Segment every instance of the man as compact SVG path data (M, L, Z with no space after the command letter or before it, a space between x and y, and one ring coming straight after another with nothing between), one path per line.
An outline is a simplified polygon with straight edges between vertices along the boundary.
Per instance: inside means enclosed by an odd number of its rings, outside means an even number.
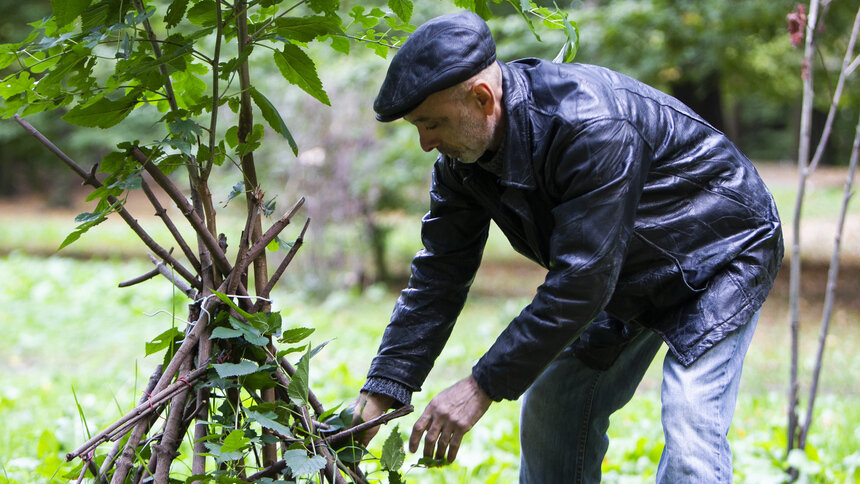
M495 59L495 44L485 23L472 13L436 17L418 28L394 57L374 105L380 122L403 118L417 127L422 150L438 150L431 190L431 207L422 224L423 249L413 259L411 280L398 301L357 403L365 421L408 401L418 391L449 336L478 267L491 219L499 226L515 249L548 270L532 302L510 323L468 376L435 397L414 425L409 444L413 453L424 439L424 455L454 461L463 436L495 400L523 398L521 420L521 483L599 482L609 416L628 401L664 340L669 347L663 366L662 418L666 443L656 479L661 482L727 482L732 480L731 454L726 437L734 409L743 360L756 325L759 309L770 289L782 258L781 228L773 199L751 164L723 135L678 101L628 77L603 68L526 59L506 64Z

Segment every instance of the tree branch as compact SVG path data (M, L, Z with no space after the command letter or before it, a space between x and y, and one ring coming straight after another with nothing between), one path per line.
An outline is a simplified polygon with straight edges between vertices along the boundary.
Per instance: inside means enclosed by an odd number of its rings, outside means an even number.
M197 298L198 291L184 283L183 281L176 278L174 273L161 261L158 261L155 257L150 254L149 257L152 263L156 265L156 269L159 273L170 281L177 288L192 300Z
M374 419L367 421L328 437L324 439L326 444L335 446L340 442L355 434L386 423L394 419L402 417L411 413L415 408L411 405L406 405L382 415Z
M849 204L852 194L854 177L860 154L860 120L858 120L849 165L849 171L845 181L843 193L843 200L835 235L829 271L817 351L809 395L805 420L801 426L798 441L798 449L805 449L807 438L813 419L813 411L819 383L825 345L834 306L840 263L841 240L844 229L845 221ZM858 11L858 19L860 19L860 11Z
M799 309L801 270L800 239L800 227L803 202L808 174L811 137L811 119L814 93L813 86L813 59L815 48L815 27L817 23L820 4L819 0L811 0L809 14L805 32L804 60L800 70L803 83L803 89L800 130L800 139L798 147L798 188L795 201L790 264L789 313L791 348L790 379L788 393L787 454L795 447L797 424L799 336Z
M858 9L844 57L836 88L833 94L831 105L816 150L810 163L809 172L812 173L818 165L823 155L825 147L828 143L837 110L846 79L848 75L855 44L860 30L860 9Z
M304 237L305 234L310 222L310 218L308 218L299 236L295 241L289 252L281 262L263 290L258 295L259 298L268 298L270 293L288 266L303 243ZM256 306L261 304L263 299L260 299L255 305L255 310L259 311L261 309Z
M208 372L208 367L204 366L189 373L179 380L159 391L156 385L153 389L154 393L138 406L97 434L74 451L67 454L65 458L69 461L88 452L104 442L116 436L116 430L127 427L153 412L155 408L159 406L178 392L181 391Z
M229 274L232 268L214 236L210 233L204 222L175 184L156 166L148 158L141 150L135 147L132 151L133 155L154 180L168 195L177 205L180 210L192 226L211 254L216 265L223 274Z
M171 256L169 252L154 241L131 214L120 204L114 196L107 197L108 202L119 207L117 211L120 216L141 240L144 244L173 267L177 273L193 286L199 288L197 277ZM95 178L94 174L87 172L63 152L27 121L15 116L15 120L29 133L45 146L77 174L83 179L85 184L98 188L103 187L102 183Z
M141 186L146 196L155 209L155 215L162 219L165 225L194 269L200 274L201 269L201 265L194 252L190 247L182 236L178 229L168 215L166 211L149 185L146 180L142 180Z
M249 262L257 259L262 256L266 247L290 223L291 219L304 203L304 198L300 198L295 205L268 229L265 234L259 237L253 245L248 250L239 255L235 273L242 273L246 269ZM257 284L258 297L264 291L268 281L265 281L261 284Z

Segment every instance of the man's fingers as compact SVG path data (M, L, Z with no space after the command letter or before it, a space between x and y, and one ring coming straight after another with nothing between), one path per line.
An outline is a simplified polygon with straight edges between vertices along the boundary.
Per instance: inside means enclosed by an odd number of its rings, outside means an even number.
M454 461L458 452L463 436L464 435L454 434L449 445L448 454L447 459L449 463Z
M413 426L409 441L409 449L411 453L417 452L420 441L430 421L426 408L425 411L419 419L415 423Z
M443 425L439 418L433 420L427 431L424 441L424 451L423 453L424 457L433 458L435 448L437 442L440 438L440 434L442 433Z
M436 447L435 460L444 459L449 445L452 441L452 433L446 429L440 435Z

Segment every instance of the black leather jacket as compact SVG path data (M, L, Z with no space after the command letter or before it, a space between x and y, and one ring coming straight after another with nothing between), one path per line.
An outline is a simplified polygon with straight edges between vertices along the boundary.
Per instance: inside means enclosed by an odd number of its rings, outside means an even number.
M773 198L748 159L722 134L677 100L624 75L601 67L526 59L502 65L506 134L498 156L504 170L500 178L474 164L465 164L440 155L435 163L430 210L422 221L423 250L414 257L409 287L402 292L369 373L367 389L396 386L417 392L447 340L479 265L490 222L496 222L516 250L546 268L547 276L531 303L506 328L472 370L481 388L494 400L518 398L558 354L569 347L597 366L609 365L622 345L641 326L658 332L683 364L689 364L758 311L773 283L783 255L781 227Z

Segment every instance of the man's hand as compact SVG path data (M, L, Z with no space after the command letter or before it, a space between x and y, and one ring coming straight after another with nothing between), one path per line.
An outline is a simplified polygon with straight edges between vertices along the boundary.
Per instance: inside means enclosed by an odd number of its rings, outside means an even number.
M478 385L474 378L470 375L442 392L432 399L419 419L414 424L409 442L410 452L416 453L422 436L425 432L423 457L442 459L447 455L448 462L454 462L463 437L485 413L492 401Z
M369 394L366 392L362 392L356 401L352 404L353 408L353 426L363 422L369 421L382 415L394 404L394 398L380 394ZM366 447L379 430L379 425L363 432L360 438L360 442Z

